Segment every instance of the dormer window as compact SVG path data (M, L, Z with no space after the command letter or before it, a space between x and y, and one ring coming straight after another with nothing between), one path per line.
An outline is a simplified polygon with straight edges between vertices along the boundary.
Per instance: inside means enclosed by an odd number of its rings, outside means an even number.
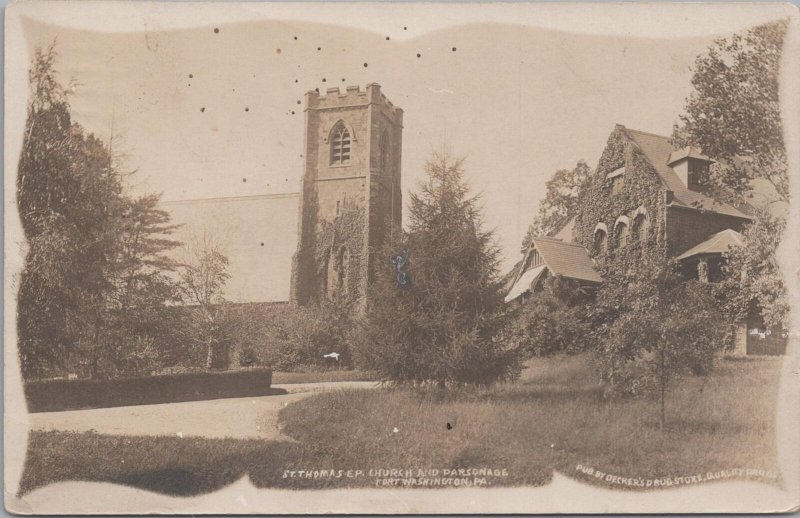
M668 159L667 165L672 168L685 187L691 190L699 190L703 179L707 175L710 164L715 162L708 157L702 154L699 149L691 147L687 147L671 153Z
M611 190L612 194L617 194L622 192L623 183L624 179L624 174L625 170L623 166L606 175L606 179L610 182Z
M707 176L709 167L709 162L703 161L703 160L689 159L688 162L687 187L692 190L699 190L701 183L703 177Z
M351 134L343 122L340 121L332 128L329 140L330 146L330 165L339 165L349 163L351 155Z

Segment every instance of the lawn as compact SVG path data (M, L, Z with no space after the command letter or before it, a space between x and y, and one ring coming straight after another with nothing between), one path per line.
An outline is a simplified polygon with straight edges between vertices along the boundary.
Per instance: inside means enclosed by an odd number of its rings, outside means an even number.
M488 485L540 485L548 482L554 470L588 482L635 488L636 480L662 480L724 472L725 477L739 476L735 469L776 470L773 421L780 359L723 360L711 376L687 379L678 384L667 400L667 428L659 430L657 403L644 400L606 401L601 398L591 363L585 356L532 361L518 383L481 390L458 390L442 394L401 389L345 390L317 394L282 409L283 431L298 442L122 437L56 432L32 432L21 493L58 480L90 480L122 483L171 494L190 495L218 489L248 473L255 486L303 488L372 486L395 477L396 473L382 472L378 477L369 475L369 469L407 469L452 470L475 468L498 470L486 478ZM324 473L317 477L313 470L344 470L342 477ZM619 476L623 479L599 479L589 471ZM362 476L347 477L347 470L362 470Z

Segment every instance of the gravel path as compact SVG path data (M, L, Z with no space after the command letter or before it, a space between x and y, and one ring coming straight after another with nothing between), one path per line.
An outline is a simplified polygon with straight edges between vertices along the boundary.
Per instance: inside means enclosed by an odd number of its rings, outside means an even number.
M92 431L103 434L124 435L140 435L221 438L292 440L282 434L278 428L278 413L284 406L309 396L317 392L347 388L372 388L378 385L374 382L356 382L352 381L274 385L273 388L286 390L287 394L247 398L239 398L82 410L38 413L29 414L31 430Z

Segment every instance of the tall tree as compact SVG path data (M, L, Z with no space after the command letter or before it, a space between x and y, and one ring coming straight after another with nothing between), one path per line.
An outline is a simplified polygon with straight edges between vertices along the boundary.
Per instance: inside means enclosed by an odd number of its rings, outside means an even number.
M756 220L745 228L743 235L745 245L730 249L726 255L725 275L723 281L716 286L723 304L732 319L738 321L755 314L760 315L768 328L786 328L788 324L789 306L787 290L775 254L786 227L786 221L763 209L758 211Z
M578 207L578 197L581 190L591 175L592 171L585 161L580 160L573 169L563 169L556 171L550 180L546 181L546 194L544 199L540 202L537 214L529 228L522 242L522 249L526 250L530 243L532 238L536 236L545 236L560 229L565 224L576 214Z
M130 349L153 341L152 333L163 313L158 311L166 302L176 299L175 284L168 275L175 265L163 254L178 244L168 238L175 228L169 221L169 214L157 208L158 196L149 195L134 199L124 196L120 174L109 146L72 121L66 89L58 81L55 45L36 50L29 73L30 96L25 132L17 176L17 199L20 218L28 247L18 295L19 349L23 372L26 379L78 371L95 376L101 369L106 376L118 373L123 357L140 354Z
M376 272L376 279L371 288L366 318L362 323L354 354L360 366L376 371L391 380L406 382L435 381L441 387L451 381L484 384L516 374L518 365L519 353L495 339L501 326L502 299L497 272L499 252L491 232L484 230L477 196L469 196L469 186L465 180L462 160L436 154L426 164L426 178L410 201L410 225L403 244L394 251L384 250L393 259Z
M230 330L226 327L235 323L228 318L228 308L223 293L224 288L230 277L229 268L229 260L220 242L213 235L206 231L200 236L195 236L185 244L183 261L180 270L185 303L191 307L190 322L190 334L192 339L206 348L206 368L227 366Z
M24 376L29 377L51 373L66 361L82 341L88 339L102 321L101 315L110 286L108 276L115 252L115 220L121 208L121 183L105 144L72 122L66 91L57 80L55 47L51 45L48 49L36 51L29 74L30 96L25 132L17 177L17 196L20 218L28 246L24 270L21 275L18 310L19 348Z
M728 296L726 307L739 319L754 311L760 313L768 325L785 325L788 309L785 286L775 255L786 225L774 204L786 205L790 200L789 176L780 109L779 89L780 65L789 20L778 20L714 42L705 53L697 58L692 82L694 90L687 99L680 125L675 127L674 138L677 144L700 146L706 154L719 161L710 168L708 177L700 180L718 193L728 193L740 199L754 187L754 181L767 181L773 189L758 189L769 199L754 198L753 202L761 208L756 215L757 219L744 233L744 246L730 253L727 279L720 288L720 293Z
M787 161L780 113L779 90L780 62L789 20L781 20L752 28L744 34L735 34L729 38L715 40L706 53L696 58L692 80L693 91L686 100L684 114L680 116L681 123L673 129L676 144L699 146L705 153L718 161L710 170L709 178L703 179L708 186L724 188L740 196L752 188L752 180L759 178L769 181L774 188L775 201L789 202L789 185Z

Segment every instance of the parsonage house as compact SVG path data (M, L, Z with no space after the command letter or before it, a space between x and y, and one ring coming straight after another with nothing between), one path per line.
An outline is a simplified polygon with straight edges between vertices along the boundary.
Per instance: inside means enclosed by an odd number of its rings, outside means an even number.
M629 247L636 247L638 254L663 254L678 261L685 275L708 283L720 280L725 253L730 247L742 245L742 227L753 220L753 208L745 202L734 205L712 198L700 190L697 179L714 161L695 148L676 149L668 137L632 130L618 124L610 135L594 174L581 194L579 213L553 235L533 238L522 259L511 275L505 300L509 303L519 303L536 294L549 275L570 279L587 288L597 287L602 281L599 265ZM786 340L764 329L756 316L736 324L736 340L733 354L782 353Z

